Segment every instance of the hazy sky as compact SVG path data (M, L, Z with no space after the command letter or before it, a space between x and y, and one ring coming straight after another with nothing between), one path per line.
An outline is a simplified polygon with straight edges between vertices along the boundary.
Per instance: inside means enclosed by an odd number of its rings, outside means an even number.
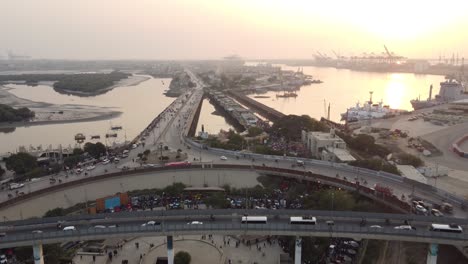
M363 52L383 52L383 43L397 54L412 57L437 57L441 54L451 58L453 52L468 57L468 0L329 0L323 1L317 0L0 0L0 56L8 49L37 58L99 59L215 59L232 54L238 54L245 58L310 58L317 51L332 55L332 50L344 55L359 55Z

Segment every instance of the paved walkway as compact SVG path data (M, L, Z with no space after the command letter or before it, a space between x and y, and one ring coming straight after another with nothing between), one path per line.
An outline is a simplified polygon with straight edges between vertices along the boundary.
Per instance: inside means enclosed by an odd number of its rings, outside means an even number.
M192 264L226 264L230 259L233 263L278 263L280 254L283 252L275 241L270 245L263 241L253 245L247 246L241 243L236 248L236 238L225 236L214 236L210 237L206 235L203 240L201 236L183 236L174 237L174 247L175 253L182 250L189 252L192 257ZM153 264L158 256L167 256L166 237L143 237L130 240L117 249L117 255L110 261L107 255L97 256L95 262L93 262L93 257L88 255L77 255L73 260L75 264L93 264L122 263L122 260L128 260L128 264L133 264L140 263L140 257L143 264ZM136 243L139 244L137 249Z

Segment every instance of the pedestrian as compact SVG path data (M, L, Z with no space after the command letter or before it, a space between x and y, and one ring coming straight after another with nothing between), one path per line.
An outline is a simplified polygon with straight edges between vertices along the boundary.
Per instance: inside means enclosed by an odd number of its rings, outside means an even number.
M140 262L142 260L143 256L144 255L140 254Z

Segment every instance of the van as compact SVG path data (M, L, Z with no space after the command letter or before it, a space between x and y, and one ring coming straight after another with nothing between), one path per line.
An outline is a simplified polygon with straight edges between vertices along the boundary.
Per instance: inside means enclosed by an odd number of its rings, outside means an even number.
M73 226L67 226L63 228L63 231L76 231L76 228Z
M299 166L304 166L304 161L300 160L296 160L296 164Z

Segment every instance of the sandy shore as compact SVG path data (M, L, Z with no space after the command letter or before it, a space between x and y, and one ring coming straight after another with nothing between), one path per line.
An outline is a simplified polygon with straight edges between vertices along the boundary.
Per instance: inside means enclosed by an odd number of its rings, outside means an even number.
M117 117L122 113L112 108L106 108L93 106L83 105L64 104L64 105L51 104L42 102L37 102L21 98L18 97L9 92L10 88L4 86L0 86L0 104L5 104L16 108L21 107L26 107L37 113L34 119L28 122L0 123L1 128L26 126L41 125L57 123L83 122L88 121L93 121L113 118Z

